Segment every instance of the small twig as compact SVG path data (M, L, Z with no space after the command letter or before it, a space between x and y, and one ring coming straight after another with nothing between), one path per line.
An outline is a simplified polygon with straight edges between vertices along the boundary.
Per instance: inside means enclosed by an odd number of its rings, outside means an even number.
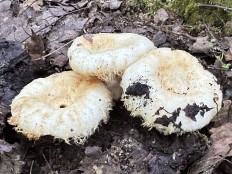
M29 146L28 144L25 152L23 155L22 159L24 160L28 151L29 147Z
M187 33L181 32L176 32L169 29L169 27L174 28L174 25L164 25L160 26L150 25L153 27L158 30L162 30L163 31L164 29L165 32L172 33L176 35L180 35L186 37L191 40L194 41L196 41L197 37L194 37L192 36ZM184 24L183 26L185 26Z
M216 38L209 28L206 23L204 25L207 30L213 39L214 38L216 41L217 39Z
M90 8L88 7L84 7L82 8L76 9L72 11L68 12L65 14L59 17L58 18L57 20L46 26L42 28L37 31L34 32L37 33L47 28L47 27L55 25L56 23L64 17L70 14L83 10ZM27 38L26 38L21 42L23 42L29 38L28 36Z
M204 4L198 3L198 6L201 7L210 7L217 8L225 10L229 10L232 11L232 8L227 7L218 5L208 4Z
M72 42L73 42L74 39L72 39L72 40L68 42L62 46L48 54L37 59L37 60L42 59L43 60L47 57L51 55L59 50L63 48Z
M207 159L199 161L199 162L194 165L196 165L200 164L200 163L212 160L217 160L226 161L231 164L232 164L232 162L227 159L226 158L225 160L226 156L223 157L222 155L216 155L214 156L213 156ZM227 154L231 151L229 150L228 150Z
M226 69L213 67L211 66L207 66L207 69L217 70L224 71L232 71L230 69Z
M32 174L33 164L34 164L34 160L33 160L30 167L30 172L28 173Z
M201 171L203 170L201 169L200 173L204 172L205 173L211 168L216 166L216 165L222 161L226 161L231 164L232 164L231 161L230 162L227 158L226 160L225 157L221 157L221 155L216 155L212 157L207 158L209 159L200 160L196 163L191 166L190 167L187 173L191 173L190 172L193 168L193 167L197 168L202 166L200 165L204 162L205 163L209 163L211 159L212 160L217 160L216 163L212 164L206 168L202 169L205 171Z
M197 38L190 35L186 33L179 32L169 31L170 32L177 35L181 35L186 37L193 41L196 41Z
M51 172L53 172L51 167L49 163L44 154L42 154L43 157L49 168Z
M85 162L87 163L81 163L81 165L96 165L94 164L99 165L104 165L111 166L107 163L101 162L93 162L95 163L89 162Z
M108 131L109 133L117 135L121 135L119 136L124 135L116 132Z

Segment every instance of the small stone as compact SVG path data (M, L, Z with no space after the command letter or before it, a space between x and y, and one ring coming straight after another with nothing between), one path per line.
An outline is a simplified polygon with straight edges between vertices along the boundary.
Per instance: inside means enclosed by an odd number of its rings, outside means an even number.
M100 155L102 153L101 148L102 147L96 146L87 146L85 150L85 155L89 156L93 156Z

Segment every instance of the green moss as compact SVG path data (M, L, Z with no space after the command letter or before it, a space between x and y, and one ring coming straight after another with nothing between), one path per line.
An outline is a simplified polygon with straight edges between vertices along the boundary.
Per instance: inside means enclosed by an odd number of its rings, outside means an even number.
M140 3L138 4L143 5L147 13L152 14L160 8L164 6L164 4L160 1L162 0L130 0L133 4L137 4Z
M218 5L226 7L232 7L232 1L230 0L173 0L172 3L172 9L174 9L184 18L187 23L192 24L198 24L202 22L218 27L222 27L225 23L231 19L231 11L209 6L203 6L203 4L206 5Z
M219 8L218 9L215 5L223 6L223 7L232 8L232 0L172 0L168 3L164 3L160 0L129 0L134 4L140 4L145 11L143 11L149 14L153 14L160 8L165 8L166 10L173 11L177 12L185 21L187 24L196 25L200 23L206 23L207 25L216 27L220 29L222 29L228 21L232 21L232 11L230 10L226 10ZM232 33L231 29L227 27L225 30L225 33ZM214 6L215 7L210 7L210 5L214 5Z

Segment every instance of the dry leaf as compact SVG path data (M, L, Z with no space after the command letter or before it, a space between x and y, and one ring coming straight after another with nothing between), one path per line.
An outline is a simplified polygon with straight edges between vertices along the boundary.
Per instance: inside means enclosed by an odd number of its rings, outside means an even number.
M212 121L213 123L214 121L214 126L219 126L225 123L232 121L231 115L232 113L232 104L231 100L224 100L223 102L223 106L215 117Z
M50 65L54 65L59 67L63 67L67 64L68 60L67 56L65 56L65 55L61 53L62 54L58 55L59 56L55 58L53 59L52 59L50 63L52 64Z
M225 60L227 61L231 61L232 59L232 37L226 37L224 38L225 42L225 43L228 48L228 49L224 55L225 55Z
M85 155L88 156L98 156L102 154L101 147L97 146L87 146L85 149Z
M1 154L0 159L0 173L11 174L17 174L21 173L22 165L23 167L24 163L20 158L21 158L19 154L20 154L18 147L17 147L18 145L17 144L13 146L15 147L13 148L8 152L3 153L5 154Z
M45 48L43 40L41 36L36 34L32 29L32 35L28 42L25 45L28 52L32 60L36 60L41 58L43 58L41 57L45 55Z
M232 48L230 48L224 55L225 57L226 62L227 61L231 61L232 59Z
M82 0L79 2L77 2L77 5L81 8L85 6L86 4L87 6L88 0Z
M11 145L8 143L0 139L0 154L2 154L6 152L10 152L12 150L13 146L14 145Z
M165 9L162 8L158 10L157 11L154 16L154 23L157 24L160 22L162 22L162 23L166 21L168 18L169 20L169 15L168 14L165 10Z
M96 174L103 174L102 168L104 167L102 166L97 167L96 165L93 165L93 169L95 170Z
M17 1L12 1L10 7L12 11L12 16L16 17L19 13L20 7L19 6L19 2Z
M78 32L72 29L70 30L65 30L65 29L63 26L64 30L63 33L60 39L59 40L60 43L63 43L68 42L74 39L78 36Z
M231 135L232 129L232 123L226 123L216 128L213 128L209 131L213 134L211 135L212 141L212 145L209 149L206 155L203 157L193 165L188 174L208 173L211 174L216 167L227 157L232 155L231 144L232 146L232 133Z
M104 9L104 8L108 8L112 10L118 9L121 5L122 1L116 0L106 0L108 1L102 0L98 0L97 3L98 1L98 6Z
M191 46L190 46L189 50L193 53L203 53L208 54L210 51L212 47L211 45L212 45L208 40L208 36L204 37L197 37L196 42Z
M31 7L36 11L40 11L41 9L42 4L43 6L43 0L26 0L21 4L21 8L25 10L27 7Z

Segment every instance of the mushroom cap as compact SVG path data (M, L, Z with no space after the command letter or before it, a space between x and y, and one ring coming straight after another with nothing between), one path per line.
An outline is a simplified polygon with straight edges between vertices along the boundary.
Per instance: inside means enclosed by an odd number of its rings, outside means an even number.
M159 48L152 51L128 68L122 77L121 85L123 89L122 100L126 108L130 111L132 116L141 116L144 121L143 125L151 128L154 127L165 134L189 132L197 130L207 125L216 114L221 107L222 99L222 92L215 76L203 68L196 58L184 51L178 50L173 51L168 48Z
M95 77L88 77L77 74L72 71L67 71L62 73L54 74L45 78L40 78L33 81L24 87L18 95L12 100L11 109L12 116L8 121L11 125L15 125L16 131L24 134L30 139L37 139L42 136L46 135L50 135L63 140L68 143L71 140L78 144L82 144L95 130L97 128L101 121L107 122L112 103L111 95L106 86L100 80Z
M96 76L101 79L107 82L115 78L115 76L121 76L124 72L127 67L136 61L149 51L155 48L153 42L146 37L131 33L123 33L119 34L115 33L99 33L101 34L85 35L76 38L68 50L69 63L73 71L82 74Z

